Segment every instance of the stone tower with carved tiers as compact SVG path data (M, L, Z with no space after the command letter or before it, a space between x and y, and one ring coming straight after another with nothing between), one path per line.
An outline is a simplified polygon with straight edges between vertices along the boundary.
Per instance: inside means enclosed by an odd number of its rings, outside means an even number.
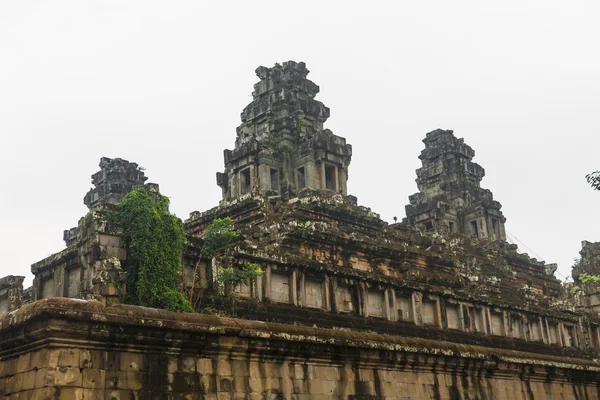
M423 166L416 171L419 192L409 197L410 204L406 206L406 217L404 222L423 230L442 230L474 237L501 240L506 240L504 224L506 220L501 211L501 204L494 200L491 191L481 188L480 183L485 174L485 170L472 160L475 154L474 150L461 139L455 137L452 130L437 129L426 134L424 149L419 157Z
M248 193L263 193L275 196L290 192L295 194L305 188L327 190L346 195L348 170L353 148L343 139L322 126L329 116L329 108L314 98L320 90L318 86L306 78L309 72L304 63L289 61L271 68L258 67L256 73L260 80L254 87L253 100L241 113L242 124L237 128L237 137L234 150L224 150L225 171L217 174L217 183L222 189L224 199L232 199Z

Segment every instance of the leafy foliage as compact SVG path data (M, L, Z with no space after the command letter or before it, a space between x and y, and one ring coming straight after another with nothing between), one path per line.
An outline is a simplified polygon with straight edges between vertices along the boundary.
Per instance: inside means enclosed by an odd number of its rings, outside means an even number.
M580 275L580 281L585 284L590 283L600 283L600 275L593 275L585 273L584 273Z
M239 235L234 228L232 219L229 217L224 218L218 218L212 221L202 237L204 242L201 252L201 256L196 264L193 274L193 280L188 295L189 302L195 309L200 305L203 294L203 287L196 291L196 283L202 257L211 258L216 254L218 250L227 246L237 240Z
M127 303L176 311L192 311L190 304L178 288L179 277L182 273L181 260L185 239L185 234L182 221L169 212L169 198L143 187L131 192L122 199L113 215L112 220L122 229L122 237L127 253L127 259L124 264L126 275L126 293L123 300Z
M218 250L228 245L237 239L239 235L234 229L233 222L230 217L222 218L218 218L212 221L203 236L204 244L202 249L202 253L204 257L212 258Z
M600 171L596 171L586 175L586 179L587 181L591 186L594 190L600 190Z
M263 271L257 263L248 263L242 267L225 268L221 267L219 269L219 275L216 280L232 291L238 286L243 283L249 284L251 280L263 274Z

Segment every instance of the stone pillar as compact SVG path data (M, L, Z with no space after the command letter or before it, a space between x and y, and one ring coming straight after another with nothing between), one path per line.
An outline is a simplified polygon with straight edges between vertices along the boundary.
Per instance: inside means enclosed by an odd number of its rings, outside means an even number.
M290 277L289 288L290 286L290 293L291 303L296 306L298 305L297 283L297 271L298 270L294 269ZM301 289L304 290L304 288Z
M385 318L389 320L392 320L391 315L389 303L390 297L389 293L389 289L385 289L383 294L384 296L384 305L383 309L384 317Z
M335 277L330 279L329 278L330 286L331 306L331 310L335 312L339 312L339 310L337 306L337 278Z
M358 297L358 302L357 307L359 314L364 317L369 317L368 306L368 290L365 283L362 282L357 285Z
M265 269L265 275L264 273L265 278L264 291L265 291L264 296L266 299L271 300L271 266L267 265Z
M329 275L325 275L322 287L323 295L323 308L327 311L331 311L332 307L331 306L330 281Z
M306 298L305 276L305 274L301 272L295 272L298 270L294 270L294 274L296 274L296 279L298 283L299 289L297 304L301 306L306 306L305 298Z
M398 314L398 310L396 304L396 293L394 289L388 289L388 290L390 294L390 300L391 306L389 307L391 312L390 316L392 321L398 321L399 319Z
M422 297L422 293L418 292L413 292L411 295L412 299L411 300L411 304L414 318L413 318L416 325L421 325L423 324L422 320L421 309Z
M343 195L347 195L348 194L347 185L347 171L345 167L340 167L339 170L339 181L340 187L339 185L340 190L339 190Z
M258 184L259 188L261 191L270 190L272 189L271 184L271 170L270 166L265 164L262 164L258 166Z
M312 189L321 189L320 178L320 170L319 165L313 161L309 161L304 165L305 179L305 187L308 187Z
M319 165L319 169L320 185L318 188L318 189L325 190L326 188L326 181L325 166L325 162L321 161Z

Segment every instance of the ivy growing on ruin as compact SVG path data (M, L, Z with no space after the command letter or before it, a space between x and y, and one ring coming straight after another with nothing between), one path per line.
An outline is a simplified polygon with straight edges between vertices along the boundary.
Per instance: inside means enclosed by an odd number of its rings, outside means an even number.
M179 290L179 282L182 271L181 260L185 239L185 234L182 221L169 212L169 199L156 191L143 187L131 192L122 199L110 219L121 229L123 244L127 251L127 258L124 263L126 291L123 295L123 301L127 303L176 311L192 311L189 302Z

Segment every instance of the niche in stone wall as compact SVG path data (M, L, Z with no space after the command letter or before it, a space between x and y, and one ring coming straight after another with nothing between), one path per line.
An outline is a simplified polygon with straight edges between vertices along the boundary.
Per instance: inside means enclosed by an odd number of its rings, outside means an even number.
M73 268L66 271L66 277L67 283L66 281L67 291L67 297L72 298L79 297L80 290L81 274L81 268Z
M270 287L271 285L270 296L271 300L275 302L290 303L291 296L290 295L290 276L279 272L271 272L270 279Z
M597 325L591 325L590 330L591 328L591 338L592 346L597 349L600 349L600 327Z
M270 168L270 181L271 189L274 190L279 191L279 171L276 169Z
M491 335L505 336L504 329L503 316L502 312L500 312L490 311L490 315Z
M514 338L522 339L523 338L522 327L522 321L521 316L517 315L512 315L511 318L511 336Z
M325 188L329 190L336 191L337 191L337 167L333 165L329 164L325 164L324 166L325 172Z
M529 327L530 337L532 341L542 341L543 339L542 326L540 321L538 317L530 317L529 322Z
M305 172L305 167L301 167L296 170L297 188L299 190L303 189L306 185Z
M396 294L396 305L398 320L407 321L413 321L411 303L409 295Z
M306 278L305 283L304 305L308 307L317 308L323 308L323 282L316 279Z
M564 324L564 331L563 329L564 335L564 346L567 347L576 347L577 345L575 333L575 326L573 325Z
M470 311L471 320L473 325L471 329L475 332L485 333L485 325L484 310L481 308L471 308Z
M43 279L41 283L41 294L40 298L56 297L55 293L54 282L53 278L46 278L48 279Z
M251 192L252 185L251 178L251 173L250 168L247 168L240 171L239 176L240 194L246 194Z
M463 322L462 319L462 315L461 310L458 304L450 304L446 303L446 315L447 327L450 329L462 329Z
M355 307L353 303L353 289L351 286L338 284L335 292L336 308L338 312L346 313L350 313L355 311Z
M372 290L368 290L368 315L372 317L385 318L385 298L383 292Z
M421 305L421 311L422 323L425 325L438 325L437 310L437 301L432 299L423 299Z
M559 344L558 323L554 322L548 322L548 334L549 342L552 344Z

